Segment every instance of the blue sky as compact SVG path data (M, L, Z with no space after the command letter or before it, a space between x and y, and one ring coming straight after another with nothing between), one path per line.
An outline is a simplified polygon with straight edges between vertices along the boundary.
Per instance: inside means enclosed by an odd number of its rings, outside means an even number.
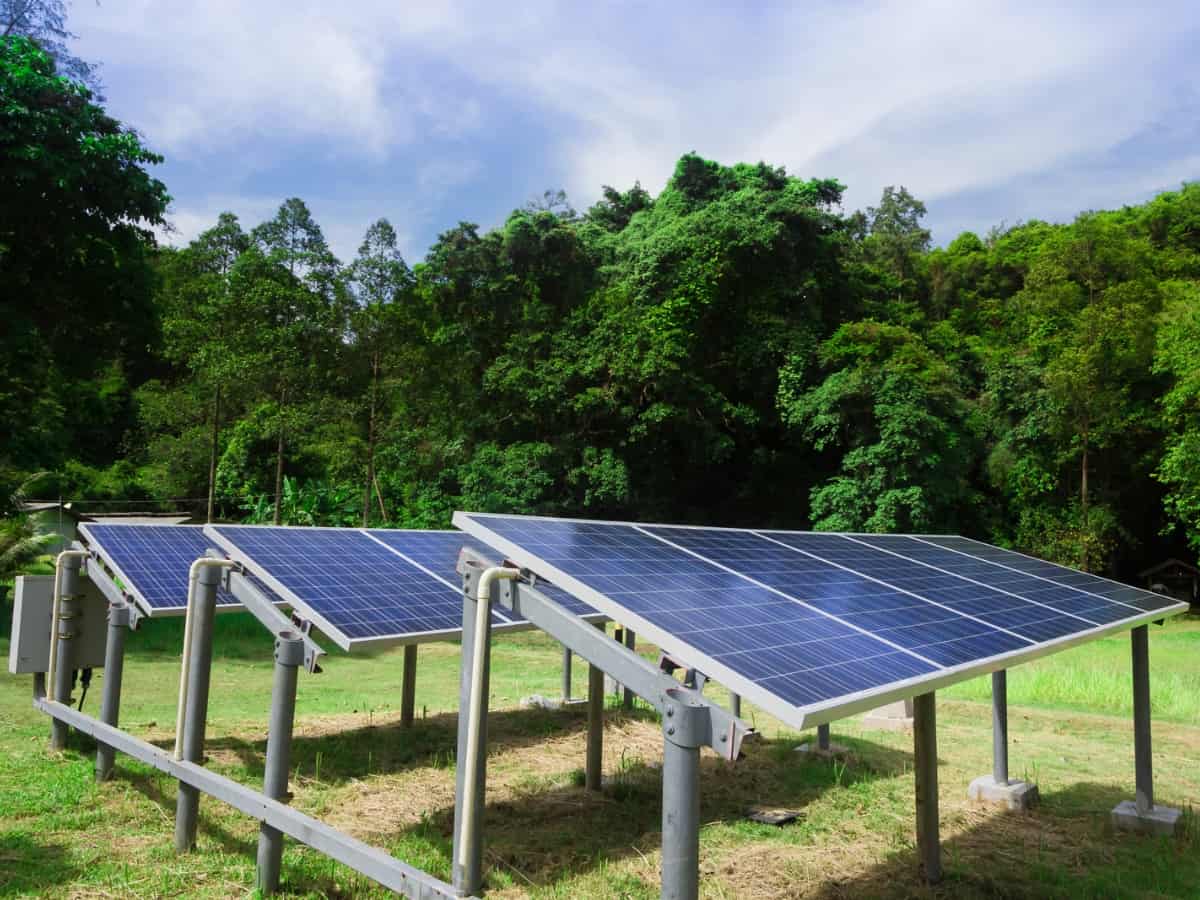
M689 150L726 163L764 160L803 177L836 177L847 185L847 210L873 204L886 184L903 184L927 204L935 242L946 243L958 233L1033 218L1068 220L1081 210L1135 203L1200 176L1200 3L1168 2L1141 5L950 2L757 4L593 2L589 3L478 3L138 0L80 1L70 12L79 55L101 63L109 109L168 158L158 172L172 192L176 244L194 236L230 208L252 227L293 194L308 201L339 256L351 258L368 223L384 215L396 226L409 262L419 260L438 233L464 219L489 227L546 188L565 188L577 209L594 202L603 184L660 190L678 157Z

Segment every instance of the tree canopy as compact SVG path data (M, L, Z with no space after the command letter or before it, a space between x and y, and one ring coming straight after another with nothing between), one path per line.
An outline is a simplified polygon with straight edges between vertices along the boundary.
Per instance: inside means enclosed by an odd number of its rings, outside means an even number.
M845 212L836 180L800 178L768 163L726 165L686 153L661 191L604 186L596 203L581 212L557 189L519 206L495 229L461 221L441 234L421 259L404 260L391 221L370 224L353 261L338 261L304 200L288 198L267 222L244 224L228 212L183 248L155 248L149 229L161 223L167 192L149 173L158 158L28 39L8 37L2 46L0 261L5 284L0 413L18 426L3 450L10 479L47 468L66 496L175 499L218 516L313 523L446 527L453 508L803 528L966 533L1090 569L1127 574L1144 562L1200 546L1200 185L1188 184L1137 207L1084 213L1068 224L1033 221L932 246L922 202L898 184L863 212Z

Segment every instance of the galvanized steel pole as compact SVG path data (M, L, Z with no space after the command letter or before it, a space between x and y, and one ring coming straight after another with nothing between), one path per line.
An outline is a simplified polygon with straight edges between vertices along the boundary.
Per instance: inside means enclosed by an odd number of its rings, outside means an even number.
M286 801L290 768L290 754L294 724L298 670L304 659L304 644L298 633L285 631L277 636L275 644L275 664L263 790L264 795L273 800ZM283 833L264 822L260 826L260 832L257 855L257 887L265 894L275 893L279 885L283 847Z
M59 604L58 630L55 638L57 646L55 660L54 684L48 686L52 692L52 699L69 706L73 703L72 694L74 675L74 639L80 634L79 619L82 613L79 585L81 559L77 556L69 556L62 560L61 597L52 601ZM61 750L65 748L68 735L68 726L57 719L52 719L50 749Z
M913 706L914 734L915 798L918 852L926 881L932 884L940 881L942 876L939 829L938 802L936 717L935 692L915 696Z
M827 723L818 726L817 741L818 749L822 751L830 751L830 725Z
M564 644L562 654L562 673L561 696L563 703L570 701L572 696L572 651Z
M401 726L406 728L412 726L414 719L415 695L415 684L417 664L417 644L409 644L404 646L402 691L401 706Z
M585 788L590 791L600 791L602 778L603 729L604 672L595 665L589 664L588 675L588 726L585 769ZM605 623L596 623L597 629L605 630Z
M662 851L661 896L666 900L696 900L699 895L699 838L700 816L699 773L700 742L698 734L699 720L707 712L682 692L670 691L663 717L664 751L662 774Z
M634 692L629 686L623 686L622 708L627 711L632 709L634 698ZM624 646L631 650L636 650L636 637L635 632L631 629L625 626L624 631Z
M104 680L99 718L103 723L114 726L118 725L123 672L125 642L130 620L130 611L126 603L111 603L108 610L108 625L103 676ZM114 766L115 752L113 748L101 742L97 746L95 776L97 781L105 781L110 777Z
M217 587L222 572L217 566L205 565L199 568L193 609L192 638L188 677L188 690L181 747L181 760L200 764L203 758L212 656L212 637ZM200 794L199 789L180 781L177 797L175 841L176 851L183 852L191 850L196 842Z
M1006 669L992 673L993 725L993 780L996 785L1003 786L1009 784L1008 749L1008 735Z
M452 877L453 887L462 895L476 895L482 884L482 830L485 801L487 728L487 706L490 678L490 619L485 627L488 631L482 681L482 714L478 723L480 751L477 762L474 796L464 797L465 764L468 754L469 712L472 702L471 689L477 610L477 602L474 597L473 584L479 573L464 575L464 599L457 751ZM462 834L463 813L466 803L474 806L469 834Z
M730 712L736 717L741 718L741 696L736 693L730 692Z
M1144 625L1131 631L1136 791L1135 803L1139 815L1146 815L1154 811L1154 799L1152 765L1151 716L1148 651L1148 626Z

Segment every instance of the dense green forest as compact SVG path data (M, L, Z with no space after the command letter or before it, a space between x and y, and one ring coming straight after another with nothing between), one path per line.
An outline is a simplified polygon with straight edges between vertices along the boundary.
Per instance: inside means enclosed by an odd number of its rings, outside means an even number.
M6 495L37 472L32 495L139 501L251 521L445 527L454 508L669 521L877 531L962 532L1097 571L1129 575L1140 563L1200 545L1200 182L1121 210L1083 213L1069 225L1030 221L932 247L923 204L903 188L887 188L875 208L846 212L838 180L798 178L769 163L725 165L686 153L661 193L604 187L601 201L578 213L558 191L519 207L491 231L464 221L442 234L420 262L401 259L394 228L382 217L368 228L354 260L337 260L302 199L285 199L272 220L249 224L228 213L182 249L156 245L170 197L151 172L160 159L27 39L0 40L0 311L0 478Z

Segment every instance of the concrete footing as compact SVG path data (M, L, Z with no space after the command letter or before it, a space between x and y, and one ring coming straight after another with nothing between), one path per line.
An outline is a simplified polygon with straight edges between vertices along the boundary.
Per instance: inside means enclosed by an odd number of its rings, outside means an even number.
M816 741L810 741L801 744L795 748L794 752L805 755L811 758L819 758L823 759L842 758L850 754L850 749L843 745L831 742L828 747L822 749Z
M1170 836L1174 834L1181 815L1180 809L1156 805L1147 813L1140 813L1134 800L1120 802L1112 811L1111 818L1113 827L1120 830L1130 830L1153 835Z
M520 706L524 708L539 708L551 710L572 709L585 709L587 705L587 698L574 698L566 700L546 697L537 693L520 699Z
M899 732L911 732L913 728L913 701L909 699L896 702L873 710L865 715L862 721L862 728L869 730L877 730Z
M970 784L968 790L969 799L976 802L1002 806L1009 810L1018 811L1028 810L1039 801L1038 787L1033 784L1017 780L1011 780L1004 784L998 784L992 774L975 778Z

